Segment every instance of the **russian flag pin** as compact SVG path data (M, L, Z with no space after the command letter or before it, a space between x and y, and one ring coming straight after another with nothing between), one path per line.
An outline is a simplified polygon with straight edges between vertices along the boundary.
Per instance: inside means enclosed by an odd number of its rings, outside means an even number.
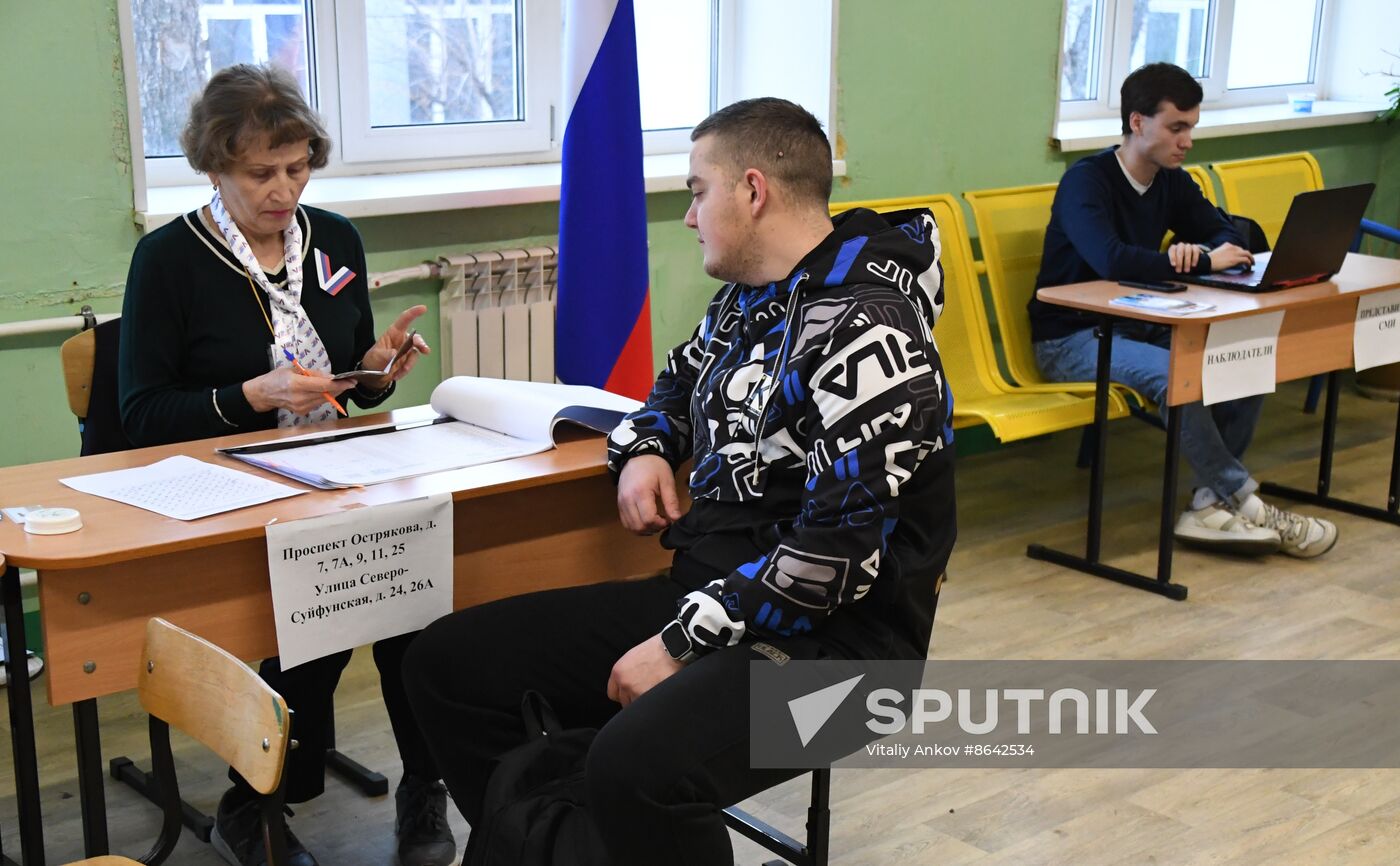
M317 266L317 274L320 286L324 291L333 296L337 295L357 274L344 266L332 273L330 259L326 254L318 249L314 250Z

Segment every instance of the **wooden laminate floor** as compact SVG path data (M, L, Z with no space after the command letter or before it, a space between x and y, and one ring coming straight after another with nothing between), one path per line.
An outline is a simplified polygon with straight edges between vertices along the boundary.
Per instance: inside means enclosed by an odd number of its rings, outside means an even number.
M1176 575L1190 587L1190 599L1182 604L1024 557L1026 543L1038 541L1072 550L1081 549L1087 474L1073 468L1079 434L1071 432L960 460L958 475L960 538L949 571L930 654L949 659L1400 659L1399 528L1343 514L1328 514L1342 530L1338 547L1318 561L1224 558L1177 548ZM833 784L832 864L1106 864L1391 864L1400 862L1400 770L930 770L837 770ZM1110 562L1145 572L1153 570L1162 433L1142 423L1124 419L1111 427L1104 552ZM378 866L392 862L393 796L367 800L333 777L324 796L299 808L292 826L326 866ZM1334 476L1335 493L1383 505L1397 408L1347 394L1343 397ZM40 703L37 719L49 863L81 857L70 710ZM1299 413L1304 385L1294 382L1268 402L1248 463L1260 477L1306 487L1313 484L1320 418ZM342 749L397 781L397 766L370 654L358 651L337 695ZM155 810L109 779L107 791L113 850L134 855L143 852L157 829ZM145 756L145 724L132 694L101 700L104 755ZM210 810L226 785L221 764L188 741L177 740L182 789L189 801ZM792 833L800 832L808 793L805 777L756 797L746 807ZM0 764L0 827L6 853L18 852L9 750ZM196 866L221 862L187 833L171 862ZM755 865L772 858L738 838L735 862ZM454 811L451 819L460 842L468 830Z

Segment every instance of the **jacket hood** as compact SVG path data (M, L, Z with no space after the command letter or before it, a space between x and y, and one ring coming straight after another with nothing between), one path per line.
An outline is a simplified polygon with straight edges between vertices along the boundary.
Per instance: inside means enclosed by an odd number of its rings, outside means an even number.
M944 306L943 276L939 258L940 246L937 226L930 212L923 208L881 213L857 207L833 217L833 231L798 264L786 285L795 285L795 278L807 273L803 293L844 286L877 285L893 287L913 300L931 331Z

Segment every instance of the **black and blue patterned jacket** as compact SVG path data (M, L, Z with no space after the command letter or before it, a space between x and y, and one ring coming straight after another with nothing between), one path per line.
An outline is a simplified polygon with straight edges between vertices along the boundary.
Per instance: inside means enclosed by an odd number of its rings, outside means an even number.
M700 652L732 645L747 636L803 634L839 621L858 624L845 630L861 656L924 656L932 624L937 579L944 571L956 532L952 467L952 402L931 331L944 302L937 225L925 209L884 214L857 209L835 217L834 231L783 280L763 286L729 284L714 298L693 337L673 350L643 408L627 416L609 438L610 467L616 474L633 455L658 454L675 466L693 458L688 486L694 505L662 538L678 552L672 576L692 590L681 602L680 619Z

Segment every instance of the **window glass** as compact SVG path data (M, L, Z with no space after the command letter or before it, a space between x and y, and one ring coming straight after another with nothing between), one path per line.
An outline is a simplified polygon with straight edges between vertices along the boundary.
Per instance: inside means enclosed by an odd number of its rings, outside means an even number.
M1168 62L1180 66L1199 78L1209 75L1208 50L1212 13L1210 0L1137 0L1132 4L1130 68L1134 69L1147 63Z
M180 156L179 134L187 120L190 101L198 95L214 71L238 63L271 63L289 70L300 83L304 94L311 98L308 71L307 3L281 0L132 0L132 17L145 155L149 157Z
M369 0L365 3L371 127L408 126L523 119L523 78L520 61L520 0Z
M1061 99L1068 101L1094 100L1098 98L1099 70L1103 29L1103 0L1067 0L1062 52Z
M1315 0L1236 0L1227 87L1235 89L1305 83L1312 80L1314 39L1319 3Z
M644 130L689 128L703 120L711 111L712 0L634 0L636 25L642 126Z

